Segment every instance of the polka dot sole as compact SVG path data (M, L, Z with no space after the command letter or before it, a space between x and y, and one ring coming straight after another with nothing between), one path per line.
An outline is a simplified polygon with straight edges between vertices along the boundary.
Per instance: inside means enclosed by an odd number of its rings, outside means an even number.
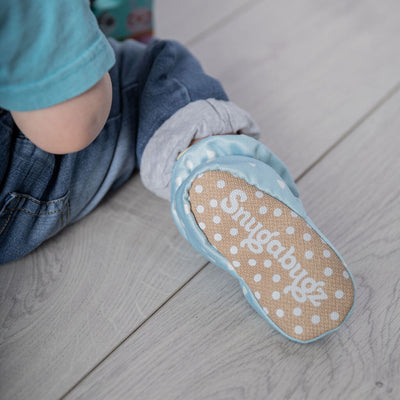
M310 341L340 326L346 318L352 307L354 295L354 287L348 271L335 252L305 220L280 201L228 172L217 170L209 170L195 178L189 191L190 209L198 225L214 248L225 257L253 294L265 314L275 325L289 337L302 342ZM278 179L277 184L285 185Z

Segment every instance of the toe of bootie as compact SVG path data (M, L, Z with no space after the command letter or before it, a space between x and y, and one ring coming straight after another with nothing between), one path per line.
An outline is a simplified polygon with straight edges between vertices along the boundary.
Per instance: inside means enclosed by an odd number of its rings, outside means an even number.
M174 220L180 232L195 248L212 262L238 279L245 297L255 310L271 325L288 338L301 343L312 342L339 328L348 317L353 307L355 291L354 281L343 259L334 247L307 216L298 195L297 188L285 166L271 151L258 141L246 136L220 136L205 139L188 149L178 160L174 168L171 195L171 209Z

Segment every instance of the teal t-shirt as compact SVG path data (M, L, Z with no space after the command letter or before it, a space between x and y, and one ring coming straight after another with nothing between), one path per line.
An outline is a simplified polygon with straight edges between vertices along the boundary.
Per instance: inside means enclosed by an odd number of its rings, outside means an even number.
M99 28L95 17L90 9L89 0L37 0L2 0L0 15L0 107L13 111L26 111L44 108L64 101L83 93L95 84L115 63L114 53L108 41Z

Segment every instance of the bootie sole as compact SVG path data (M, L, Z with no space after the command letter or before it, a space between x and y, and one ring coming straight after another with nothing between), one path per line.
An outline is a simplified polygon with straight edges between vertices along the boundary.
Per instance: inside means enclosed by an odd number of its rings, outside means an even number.
M261 308L265 318L290 338L302 342L308 342L338 328L343 323L352 307L354 296L353 284L348 271L335 252L305 220L276 198L226 171L212 170L200 174L193 182L189 192L190 211L209 242L232 266L243 283L242 287L245 295L250 291L253 298ZM284 187L285 183L278 178L276 183Z

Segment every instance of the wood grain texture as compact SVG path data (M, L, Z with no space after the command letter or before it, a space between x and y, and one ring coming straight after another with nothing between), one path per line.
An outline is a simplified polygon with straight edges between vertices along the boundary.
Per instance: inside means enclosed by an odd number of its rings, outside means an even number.
M289 341L274 330L254 312L245 300L235 279L213 265L207 266L167 304L74 390L66 399L189 399L352 399L397 399L400 388L400 272L399 268L400 246L400 159L398 154L400 121L400 91L389 102L348 138L339 145L299 182L299 186L305 206L314 221L341 252L353 273L358 288L354 313L340 330L312 344L303 345Z
M352 125L384 96L399 80L400 52L394 51L400 32L398 16L400 6L397 0L382 1L377 0L355 1L340 0L326 3L313 0L291 1L263 1L254 5L237 18L222 25L202 40L189 47L202 62L207 72L221 81L231 99L240 106L249 111L259 124L262 131L262 141L280 156L292 172L302 171L314 161Z
M4 265L0 270L0 294L1 298L0 317L0 399L53 399L59 397L104 357L183 284L205 263L203 257L193 252L189 244L183 241L173 224L168 202L157 198L145 189L136 175L127 185L111 195L91 214L81 221L69 227L30 255L16 262Z
M278 390L283 380L264 374L276 364L307 392L314 386L312 374L324 369L330 378L319 378L327 390L342 379L333 368L344 357L352 357L364 372L362 380L346 358L344 383L353 375L365 385L365 393L384 399L398 371L398 356L393 331L399 327L396 306L386 298L378 299L387 281L393 286L396 279L376 276L382 258L389 271L395 272L394 263L399 234L392 223L397 216L393 203L395 199L394 169L387 172L388 183L379 190L388 195L382 203L393 210L381 220L369 219L366 207L352 209L349 224L339 224L337 216L338 199L342 199L344 208L370 201L371 186L359 182L361 168L368 168L374 180L383 176L383 169L373 169L374 155L384 150L386 166L391 162L397 137L379 130L389 128L380 123L378 130L368 141L356 142L345 153L352 162L343 174L342 158L318 173L319 165L299 186L308 188L303 197L313 218L345 254L350 265L368 266L373 278L358 275L361 306L366 310L350 320L352 332L362 335L362 342L348 344L351 354L328 346L333 341L348 341L345 328L336 339L326 339L327 349L319 345L313 356L283 340L259 319L237 291L236 283L213 266L203 272L195 290L183 291L186 307L177 301L149 321L158 334L141 329L132 336L139 347L135 350L128 349L135 372L132 376L122 374L119 381L124 395L130 390L144 394L158 378L162 382L158 396L165 389L171 398L189 393L191 398L239 398L250 393L255 398L266 389ZM28 257L0 268L0 399L54 399L66 392L100 362L204 265L204 260L181 239L170 217L169 204L146 191L136 175L128 184L107 199L92 214L48 242ZM191 48L209 72L221 80L234 101L251 112L263 129L262 141L279 154L296 178L397 82L400 59L397 44L399 29L397 18L399 5L395 1L336 2L323 5L316 1L284 2L251 2L252 7L230 19L240 1L193 1L159 0L157 7L163 7L163 21L170 21L164 35L192 44ZM255 390L243 383L234 373L237 368L244 370L244 377L255 379ZM248 336L254 336L255 347L243 347L238 359L236 343L243 345ZM354 189L351 196L337 190L335 186L340 184L336 174L340 175L347 190ZM373 250L368 229L377 229L381 236L374 236L379 248ZM176 7L187 10L185 27L180 22ZM382 357L393 369L371 362L371 353L378 359ZM103 376L111 392L115 391L114 376ZM351 237L354 249L349 253L342 238ZM90 379L75 394L84 398ZM322 192L320 186L326 178L335 181ZM182 343L182 334L192 335L192 342ZM216 370L218 357L226 370ZM398 289L390 285L394 298L399 296ZM229 332L232 342L227 342L223 332ZM185 370L177 367L186 358ZM321 198L325 199L324 207L317 206ZM375 373L381 383L374 386ZM136 377L143 377L143 384L137 383ZM252 365L250 354L259 362ZM295 364L302 371L295 375ZM336 202L331 201L332 186ZM264 373L256 374L260 364ZM231 376L236 376L237 383L232 384ZM288 398L296 398L294 393L288 392ZM190 321L196 325L182 326ZM205 392L210 381L210 393ZM167 338L158 343L160 336Z
M154 16L155 36L165 39L174 39L186 44L203 37L207 36L211 30L216 29L221 25L225 24L227 20L234 19L237 13L252 6L262 0L204 0L200 1L164 0L155 0L155 11Z

